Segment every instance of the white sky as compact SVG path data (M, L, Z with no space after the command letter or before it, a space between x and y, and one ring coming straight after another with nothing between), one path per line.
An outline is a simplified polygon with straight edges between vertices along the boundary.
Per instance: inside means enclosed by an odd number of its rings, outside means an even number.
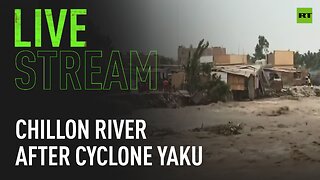
M197 0L134 0L130 1L117 0L126 3L122 3L120 9L124 12L119 11L113 13L114 7L99 6L97 13L105 14L111 12L113 19L119 22L121 30L109 28L107 33L113 38L116 45L118 36L127 40L126 46L130 49L142 49L144 50L157 49L160 54L175 58L177 57L177 49L179 45L189 46L192 43L194 47L202 38L210 42L210 46L222 46L227 48L228 53L247 53L252 54L259 35L264 35L270 43L270 50L297 50L301 52L306 52L307 50L316 51L320 48L320 1L302 0ZM313 24L296 24L296 7L313 7ZM102 22L103 26L108 27L108 19ZM130 33L126 33L129 29Z

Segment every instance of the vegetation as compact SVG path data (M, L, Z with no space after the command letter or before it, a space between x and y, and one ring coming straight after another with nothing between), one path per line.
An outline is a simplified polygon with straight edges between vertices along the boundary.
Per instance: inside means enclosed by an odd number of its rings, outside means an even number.
M313 70L319 70L320 68L320 48L318 52L313 52L309 51L305 53L302 54L298 52L295 52L294 57L294 65L297 69L298 68ZM253 56L248 55L248 57L249 63L253 63L257 60L264 59L266 59L266 54L270 53L269 52L268 47L269 49L269 43L267 39L263 36L260 35L258 38L258 42L255 48L255 52L253 55Z
M212 64L210 63L204 63L202 64L201 65L201 70L203 74L209 76L211 72L212 66Z
M202 39L199 43L195 52L192 55L190 51L189 53L188 62L185 68L186 72L187 89L191 92L193 93L194 92L199 88L200 84L200 58L204 51L209 45L209 42L204 43L204 39Z
M268 50L269 46L269 43L265 37L260 35L258 38L258 43L255 48L255 53L253 54L253 58L251 59L253 63L257 60L264 59L266 59L266 54L270 53L269 52Z
M204 43L204 39L202 39L199 43L197 48L194 54L189 53L189 57L188 62L186 67L186 72L187 88L189 92L194 93L198 91L205 91L207 95L207 99L205 99L209 102L215 101L222 101L226 100L226 98L230 93L229 87L225 82L221 81L220 77L212 76L214 77L210 78L210 74L212 66L211 64L204 64L200 65L200 58L203 53L204 50L209 46L208 42ZM201 71L204 76L207 76L209 80L201 85L200 76Z
M294 57L294 64L296 68L303 68L307 69L314 70L320 69L320 50L317 52L312 52L308 51L307 53L301 54L299 52L295 52Z
M231 95L229 86L223 81L221 81L220 77L214 76L213 75L212 80L211 80L204 84L204 85L202 88L207 90L207 95L209 103L210 102L225 101L229 95Z

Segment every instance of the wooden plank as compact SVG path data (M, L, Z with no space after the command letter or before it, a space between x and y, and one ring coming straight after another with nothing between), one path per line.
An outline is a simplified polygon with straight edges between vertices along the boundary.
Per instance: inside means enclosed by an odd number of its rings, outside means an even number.
M241 76L230 74L228 74L228 85L230 86L231 90L246 90L245 84L245 80L246 78Z

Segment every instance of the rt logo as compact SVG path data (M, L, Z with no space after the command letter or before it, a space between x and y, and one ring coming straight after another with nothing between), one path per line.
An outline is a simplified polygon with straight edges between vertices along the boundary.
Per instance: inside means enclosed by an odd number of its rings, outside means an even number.
M312 23L312 8L297 8L297 23Z

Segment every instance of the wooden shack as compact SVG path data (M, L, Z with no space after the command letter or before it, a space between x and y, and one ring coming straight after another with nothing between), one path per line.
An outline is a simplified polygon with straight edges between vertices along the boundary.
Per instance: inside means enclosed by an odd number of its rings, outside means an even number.
M261 80L262 77L260 71L261 73L261 66L259 65L239 65L235 66L221 66L216 68L216 69L211 73L221 77L223 76L225 77L220 79L224 81L229 85L231 91L232 91L234 99L240 99L246 97L252 100L258 96L258 94L264 91L262 90L263 86Z

